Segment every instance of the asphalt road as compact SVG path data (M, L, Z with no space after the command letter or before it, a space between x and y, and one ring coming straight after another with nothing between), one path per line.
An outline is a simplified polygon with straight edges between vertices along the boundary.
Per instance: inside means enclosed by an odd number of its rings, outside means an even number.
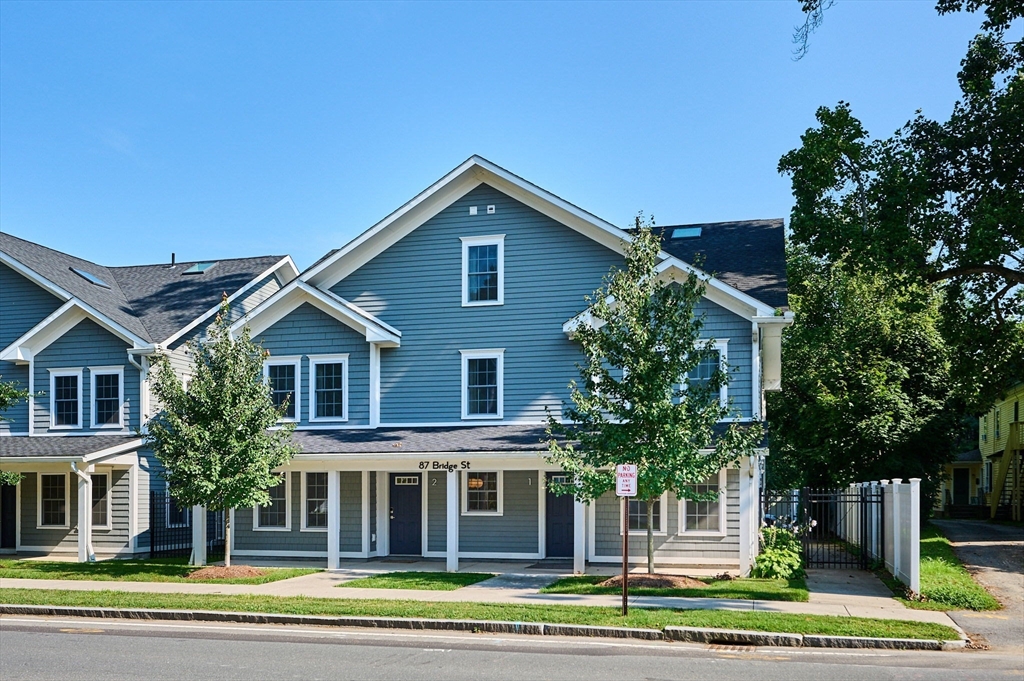
M905 679L951 680L1023 678L1024 662L1019 656L990 652L931 652L790 650L771 648L714 647L662 642L626 643L604 640L353 630L295 627L177 623L118 622L89 619L36 618L0 616L0 679L14 680L203 679L255 681L265 679L386 679L502 680L557 679L593 681L647 679L771 679L827 681Z
M975 639L983 638L996 650L1015 651L1024 656L1024 529L976 520L933 520L934 524L949 538L957 555L979 582L1003 604L1004 610L989 612L962 611L949 613L956 623Z

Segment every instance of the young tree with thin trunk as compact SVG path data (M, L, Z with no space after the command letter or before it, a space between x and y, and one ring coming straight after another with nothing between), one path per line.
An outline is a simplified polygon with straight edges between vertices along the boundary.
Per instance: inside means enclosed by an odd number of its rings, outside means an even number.
M178 501L189 506L201 505L210 510L226 512L225 566L230 566L231 529L230 510L270 503L268 490L281 482L274 469L288 462L298 449L289 440L295 424L279 422L287 405L276 408L263 378L263 363L268 353L250 338L247 328L236 339L229 333L228 306L225 298L205 341L192 340L188 345L194 364L192 376L186 388L165 355L158 358L151 378L153 392L163 409L147 423L146 441L164 467L170 494Z
M587 298L590 323L581 323L574 332L585 359L577 365L581 379L570 384L572 405L564 410L564 421L549 415L549 461L566 472L569 483L549 483L555 494L573 494L578 501L591 502L614 488L614 467L618 464L635 464L638 468L638 499L646 502L648 572L654 573L653 505L667 490L692 501L717 501L718 493L701 493L694 487L741 457L752 455L762 437L762 427L731 423L723 429L715 427L735 411L719 401L720 388L728 382L728 369L720 365L713 340L702 339L703 319L697 311L706 283L694 275L680 281L669 281L655 272L661 243L642 214L637 218L633 241L627 245L625 268L611 270L602 287Z

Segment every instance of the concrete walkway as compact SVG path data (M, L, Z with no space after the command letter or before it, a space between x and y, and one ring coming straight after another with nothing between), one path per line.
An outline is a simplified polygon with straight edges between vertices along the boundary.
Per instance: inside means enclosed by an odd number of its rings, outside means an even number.
M260 585L239 585L202 583L66 580L0 579L0 588L58 589L87 591L106 590L145 593L169 593L286 596L302 596L320 598L408 600L423 601L598 606L619 607L622 597L611 595L540 594L539 589L563 575L510 572L508 564L467 563L464 572L495 572L497 577L452 591L358 588L337 588L342 584L357 578L396 570L391 566L370 566L364 563L357 569L317 573ZM632 596L629 603L635 607L689 609L712 609L864 617L936 623L958 628L945 613L908 609L892 598L865 592L867 581L851 577L859 586L860 593L840 593L828 577L813 574L808 583L820 587L807 603L760 600Z

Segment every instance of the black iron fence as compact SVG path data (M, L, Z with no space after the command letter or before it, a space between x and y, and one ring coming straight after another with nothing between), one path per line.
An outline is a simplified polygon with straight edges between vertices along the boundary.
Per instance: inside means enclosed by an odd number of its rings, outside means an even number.
M190 508L181 506L166 492L150 491L150 557L189 557L193 547L193 515ZM207 556L223 554L225 543L224 512L206 512L207 528Z
M868 569L884 560L884 532L882 487L875 485L852 485L844 489L830 490L809 488L777 491L764 490L762 499L763 519L766 524L785 528L794 532L801 541L805 566L809 568L855 568Z

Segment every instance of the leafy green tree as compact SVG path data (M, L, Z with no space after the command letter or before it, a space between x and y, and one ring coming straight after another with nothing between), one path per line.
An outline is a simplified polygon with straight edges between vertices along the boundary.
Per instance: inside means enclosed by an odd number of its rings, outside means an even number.
M27 399L29 392L19 388L19 384L15 381L0 381L0 414L5 411L21 400ZM0 471L0 485L17 485L21 478L19 473L8 471ZM7 420L1 414L0 421Z
M931 287L909 276L862 271L843 262L831 264L809 255L802 247L789 248L790 303L797 322L784 333L782 391L768 396L768 410L772 425L772 453L768 467L769 485L777 488L798 486L839 487L851 482L896 477L922 477L926 482L926 493L934 489L942 465L950 459L960 431L961 411L949 383L950 351L938 330L940 297Z
M624 269L612 269L601 288L586 299L593 324L582 323L574 333L585 359L577 365L581 379L570 384L572 405L564 409L564 422L549 415L549 462L562 468L574 482L550 485L556 494L572 493L578 501L590 502L614 488L614 466L621 463L638 465L638 499L646 500L648 572L653 572L653 506L666 490L693 501L710 501L718 495L700 494L692 487L741 457L752 455L762 436L761 426L743 427L733 422L716 438L716 424L735 412L719 402L720 388L729 381L727 371L716 367L705 382L687 378L702 360L716 358L713 340L700 339L704 319L695 312L706 284L695 276L674 283L657 276L656 266L661 244L642 215L637 218L633 241L627 247Z
M982 412L998 395L1024 375L1024 42L1005 39L1012 22L1024 17L1024 4L1005 0L939 0L938 13L984 10L983 32L972 40L958 76L962 94L948 121L933 121L920 113L892 137L872 140L847 103L817 110L818 126L802 135L802 146L781 158L779 171L791 176L795 202L791 218L792 240L826 261L892 276L892 280L930 286L942 290L939 328L951 349L950 377L971 411ZM801 2L812 26L820 24L820 14L832 4L826 0Z
M202 505L214 512L270 503L268 490L281 482L274 469L288 462L297 450L289 439L295 424L278 424L287 405L276 408L263 379L263 362L268 353L251 340L247 328L235 339L229 332L228 305L225 299L205 341L191 340L188 345L194 364L192 376L186 388L166 357L157 358L151 387L163 409L147 423L146 441L165 468L170 494L185 506ZM230 565L231 527L227 512L225 565Z

